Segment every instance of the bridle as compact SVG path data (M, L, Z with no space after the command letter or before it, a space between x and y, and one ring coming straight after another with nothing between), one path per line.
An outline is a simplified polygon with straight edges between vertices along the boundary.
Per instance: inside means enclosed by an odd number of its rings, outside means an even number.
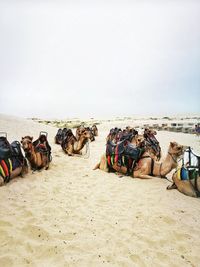
M176 164L177 164L177 158L176 160L173 156L173 153L172 155L169 151L168 153Z

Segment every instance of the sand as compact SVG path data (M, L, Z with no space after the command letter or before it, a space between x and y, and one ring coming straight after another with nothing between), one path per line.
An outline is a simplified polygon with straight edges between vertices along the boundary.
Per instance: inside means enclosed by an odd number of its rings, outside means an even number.
M6 185L0 188L0 267L30 266L37 267L97 266L120 266L124 267L129 266L177 266L200 266L200 200L185 196L176 190L166 191L166 185L171 184L167 180L155 178L148 180L133 179L125 176L120 178L115 174L92 169L99 159L101 154L105 151L105 138L110 128L118 125L111 122L99 125L99 135L94 142L90 143L90 155L88 159L77 157L68 157L58 145L54 144L54 139L57 129L28 120L0 115L0 131L7 131L9 141L20 140L22 136L31 135L36 139L41 131L47 131L52 151L53 160L49 169L34 173L30 172L23 178L16 178ZM194 135L180 133L164 132L160 131L157 136L165 156L170 141L176 141L193 147L195 151L199 151L200 138Z

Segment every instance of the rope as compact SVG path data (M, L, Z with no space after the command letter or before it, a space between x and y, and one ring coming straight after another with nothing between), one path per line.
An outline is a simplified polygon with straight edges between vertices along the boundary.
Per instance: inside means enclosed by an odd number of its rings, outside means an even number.
M78 154L74 154L75 157L81 157L85 159L88 159L90 155L89 141L87 141L85 145L86 149L86 152L85 153L80 155Z

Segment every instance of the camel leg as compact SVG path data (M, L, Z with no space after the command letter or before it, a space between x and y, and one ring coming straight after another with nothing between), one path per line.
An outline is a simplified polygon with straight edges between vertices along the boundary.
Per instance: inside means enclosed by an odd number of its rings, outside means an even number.
M49 168L49 163L48 159L46 159L45 170L48 170Z
M151 179L155 177L145 174L139 174L139 176L135 176L135 173L134 175L135 177L143 179Z
M139 171L134 171L133 174L134 179L135 178L147 179L151 179L154 177L147 174L145 174Z
M19 167L17 168L11 172L10 179L16 178L16 177L20 175L22 171L22 167Z
M177 189L177 187L175 183L171 184L173 185L168 185L166 189L168 190Z
M99 166L99 170L100 169L106 172L109 172L107 161L106 157L104 154L101 158Z
M42 165L42 158L41 153L37 152L39 153L36 153L36 165L39 167L43 166Z
M197 197L196 193L193 187L190 182L191 181L185 180L180 180L175 173L172 178L177 187L178 191L179 191L184 194L188 196L195 197Z
M125 174L127 174L127 168L124 166L118 166L117 162L116 164L115 162L112 167L113 167L113 169L120 173Z
M42 154L42 161L46 171L47 169L48 171L49 165L49 163L48 156Z
M28 173L28 165L24 165L23 167L22 165L21 177L23 177L23 175Z
M100 168L100 163L101 162L97 163L93 169L94 170L95 170Z
M4 180L1 176L0 178L0 186L3 186L4 184Z
M99 168L101 170L106 171L104 172L109 172L107 161L107 160L105 155L102 155L99 163L97 163L95 167L92 169L95 170Z
M66 151L69 156L73 156L73 146L70 144L67 149Z

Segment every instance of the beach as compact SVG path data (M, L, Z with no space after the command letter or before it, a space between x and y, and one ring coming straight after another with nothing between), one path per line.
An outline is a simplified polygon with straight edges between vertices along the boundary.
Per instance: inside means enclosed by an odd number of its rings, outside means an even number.
M29 266L34 267L69 267L86 266L97 267L101 266L110 267L126 267L139 266L143 267L164 266L169 267L189 266L196 267L200 266L200 229L199 225L200 217L200 203L199 199L188 197L175 190L167 191L166 187L171 183L165 179L153 178L149 180L143 180L126 176L120 177L113 173L106 173L100 170L92 170L105 151L106 137L111 127L126 125L127 122L103 122L98 126L99 134L94 142L90 142L90 158L78 157L69 157L62 151L61 146L54 144L54 138L58 129L54 127L29 120L4 115L0 115L0 131L5 131L10 142L16 140L20 141L23 136L29 135L38 138L40 131L48 131L48 140L52 148L52 160L49 170L45 170L33 172L30 170L26 176L14 179L4 186L0 187L0 242L1 246L0 255L0 266L5 267ZM161 145L163 158L165 157L170 141L175 141L183 145L188 145L200 154L200 137L193 134L180 133L163 131L158 131L157 138ZM170 173L167 178L172 178ZM130 119L127 123L130 126Z

